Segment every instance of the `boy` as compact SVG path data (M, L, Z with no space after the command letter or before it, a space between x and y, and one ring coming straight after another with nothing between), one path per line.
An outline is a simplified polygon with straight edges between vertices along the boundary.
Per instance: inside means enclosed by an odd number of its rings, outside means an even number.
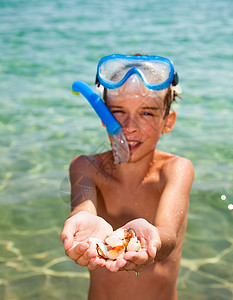
M173 129L176 118L176 111L170 111L170 106L176 95L177 76L174 71L172 62L165 58L150 56L136 56L112 55L104 58L100 61L97 72L97 80L104 88L104 101L114 116L122 126L130 151L130 158L128 163L114 164L112 151L94 155L75 157L70 166L71 194L71 203L72 211L64 226L61 237L67 255L78 264L89 268L90 278L89 300L130 299L152 299L173 300L177 299L176 283L178 275L182 251L182 246L186 230L189 201L189 195L194 175L193 167L190 161L172 154L156 150L156 146L161 134L169 133ZM133 228L142 246L141 252L126 252L123 257L114 260L108 260L98 257L96 250L89 248L88 241L90 237L105 239L112 232L120 227L127 228Z

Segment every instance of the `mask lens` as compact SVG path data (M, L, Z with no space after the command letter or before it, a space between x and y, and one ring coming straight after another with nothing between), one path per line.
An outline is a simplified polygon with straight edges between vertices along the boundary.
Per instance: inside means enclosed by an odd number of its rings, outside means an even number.
M115 60L111 60L103 62L100 67L99 72L100 77L104 80L111 82L118 82L122 80L126 74L129 69L130 68L127 68L124 60L118 59L113 59Z
M144 80L149 84L153 85L162 83L168 79L169 77L170 70L170 66L164 62L163 63L157 62L145 62L145 63L141 65L140 69L142 72L144 76Z

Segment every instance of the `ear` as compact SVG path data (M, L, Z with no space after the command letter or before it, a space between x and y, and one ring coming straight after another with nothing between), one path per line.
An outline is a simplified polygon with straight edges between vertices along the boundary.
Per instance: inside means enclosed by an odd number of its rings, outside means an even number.
M174 111L170 111L168 116L166 117L162 133L164 133L165 134L170 132L174 127L176 119L176 112Z

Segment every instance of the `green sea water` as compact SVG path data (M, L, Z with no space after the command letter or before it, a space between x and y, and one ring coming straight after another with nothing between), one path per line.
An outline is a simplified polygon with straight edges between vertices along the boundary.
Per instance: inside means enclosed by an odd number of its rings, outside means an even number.
M189 220L178 282L179 299L233 299L233 209L233 139L232 135L233 81L233 0L163 1L152 0L138 1L111 1L82 0L70 1L0 0L0 239L0 300L86 299L89 279L87 270L76 265L66 257L58 235L70 210L69 201L68 167L73 157L79 154L87 154L109 149L107 137L99 120L84 99L71 94L71 86L74 80L85 80L94 87L96 64L102 56L114 53L142 53L165 56L172 59L179 74L183 92L183 100L173 104L178 116L173 132L160 138L159 149L187 157L193 162L196 175L190 198Z

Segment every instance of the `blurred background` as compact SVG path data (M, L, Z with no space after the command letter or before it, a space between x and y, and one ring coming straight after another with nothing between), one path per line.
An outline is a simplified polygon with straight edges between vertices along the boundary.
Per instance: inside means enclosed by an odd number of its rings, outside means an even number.
M164 56L173 60L183 91L183 99L172 105L178 115L176 126L171 133L162 137L158 145L159 149L189 158L194 164L196 175L190 198L189 220L178 283L179 299L232 299L233 291L233 147L232 131L233 87L233 0L163 1L152 0L138 1L56 0L50 1L20 0L0 0L0 239L0 299L14 300L29 299L86 299L89 281L87 270L76 265L66 257L59 236L64 222L70 211L68 170L71 160L77 155L104 151L110 148L105 130L85 99L71 94L71 84L77 80L84 80L94 87L95 76L97 63L102 56L115 53L129 54L139 53Z

